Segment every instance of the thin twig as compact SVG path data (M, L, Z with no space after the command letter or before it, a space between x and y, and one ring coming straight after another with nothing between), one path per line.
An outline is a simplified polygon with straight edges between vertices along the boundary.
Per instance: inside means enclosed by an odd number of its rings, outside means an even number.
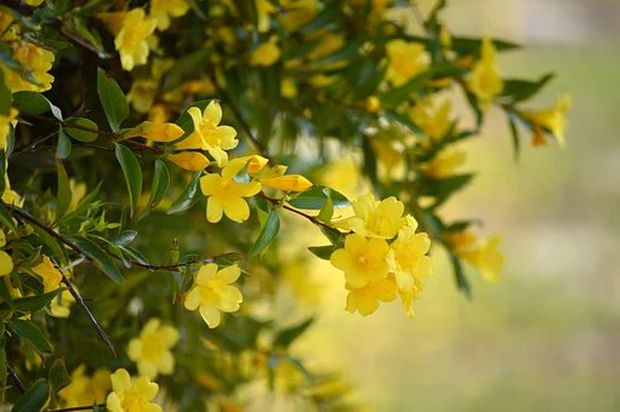
M11 381L18 389L21 393L23 393L27 390L25 386L13 368L9 365L7 365L8 376Z
M226 103L229 107L232 112L237 119L239 123L246 133L248 138L257 151L258 150L260 154L268 158L268 154L266 150L260 141L255 137L249 124L246 122L241 113L228 93L220 86L215 74L211 72L209 74L211 81L215 87L216 91Z
M62 412L81 411L94 410L94 406L103 408L107 405L105 404L98 404L96 405L79 406L57 409L49 410L46 412Z

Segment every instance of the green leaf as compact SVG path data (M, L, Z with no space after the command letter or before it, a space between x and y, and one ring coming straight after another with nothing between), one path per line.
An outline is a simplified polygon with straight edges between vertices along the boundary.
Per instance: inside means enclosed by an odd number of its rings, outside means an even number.
M49 369L48 378L54 392L58 392L59 391L70 384L71 380L64 360L59 358L60 359L55 359Z
M323 246L314 246L308 247L308 250L316 256L321 259L325 260L329 260L334 251L335 251L339 248L338 247L334 245L327 245Z
M6 227L15 233L17 232L17 229L14 221L12 216L8 210L4 205L0 204L0 224L1 224L5 227Z
M4 343L5 339L4 337L0 335L0 343L2 343L0 350L0 402L4 402L4 396L6 387L7 379L7 359L6 352L4 347Z
M72 146L71 142L64 130L60 125L58 133L58 139L56 151L56 157L61 160L64 160L68 158L71 152Z
M254 243L250 249L248 253L250 257L258 255L266 249L270 243L274 240L278 233L280 228L280 221L279 216L276 210L272 209L269 214L263 226L259 235Z
M57 219L60 219L64 215L71 203L72 197L72 193L70 187L69 178L62 162L58 161L56 162L57 170L57 194L56 198L57 208Z
M142 217L146 216L149 213L159 204L165 195L170 185L170 173L164 161L157 159L155 162L153 177L149 199Z
M60 288L53 291L44 294L16 299L13 300L12 307L16 310L22 312L34 312L39 310L43 308L53 300L58 294L62 289Z
M30 91L21 91L13 94L13 106L18 109L20 113L32 115L39 115L51 111L55 118L61 121L63 120L62 114L59 108L50 102L46 97L39 93Z
M138 232L134 230L127 230L122 232L118 235L118 236L112 239L112 243L122 246L128 246L134 241L138 234Z
M107 76L101 68L98 68L97 77L97 89L100 101L105 114L112 131L118 132L122 123L129 115L129 107L126 98L117 82L112 78Z
M9 114L12 102L12 98L10 90L6 84L4 80L4 73L0 71L0 115L5 116Z
M92 259L101 271L105 274L113 281L118 284L124 283L124 278L111 257L95 243L84 237L71 237L70 239L76 244L83 254Z
M471 299L471 288L467 279L463 271L462 265L458 257L452 253L450 253L450 258L453 269L454 276L457 287L461 292L463 292L468 299Z
M132 217L135 210L142 191L142 173L139 161L131 150L125 146L120 144L115 144L115 155L123 171L129 195L130 205L130 213Z
M179 213L189 209L198 201L200 197L199 182L201 176L201 172L196 172L193 177L190 183L183 192L172 205L167 211L167 215Z
M50 396L50 384L44 379L38 379L19 398L11 410L13 412L41 412L46 405Z
M285 349L289 347L291 343L304 333L312 324L314 322L314 318L311 317L294 326L284 329L277 333L274 339L273 346L276 347Z
M555 77L555 73L547 73L536 81L530 81L515 79L508 79L504 80L504 84L501 95L503 97L507 97L510 102L514 103L528 99L540 91L549 81Z
M321 210L325 205L328 198L331 198L334 208L348 207L351 203L345 196L333 189L321 186L314 186L309 190L305 191L289 201L288 203L296 208L310 210Z
M332 201L330 196L328 196L327 200L325 203L324 207L322 208L317 216L317 219L324 222L328 222L330 221L332 217L334 212L333 201Z
M32 225L33 230L47 248L52 255L60 259L62 264L66 264L66 256L63 248L56 239L44 230L38 226Z
M520 154L520 141L518 128L513 116L508 112L507 117L509 126L511 133L513 145L515 159L518 159Z
M87 129L98 130L98 127L96 123L89 119L81 117L71 117L66 120L65 124L66 134L67 134L74 139L81 142L87 142L87 143L95 141L98 137L98 132L84 130L81 128Z
M52 345L45 334L34 322L18 319L13 319L8 322L9 329L23 340L26 340L33 344L36 349L41 353L51 353L53 349Z

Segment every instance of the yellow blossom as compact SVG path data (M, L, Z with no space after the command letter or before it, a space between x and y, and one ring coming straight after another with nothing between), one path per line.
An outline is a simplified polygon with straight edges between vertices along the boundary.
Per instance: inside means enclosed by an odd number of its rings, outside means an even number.
M340 223L345 227L365 236L384 238L391 238L396 234L402 225L402 216L404 209L404 204L393 196L378 202L371 193L358 198L353 204L355 216L348 219Z
M225 150L230 150L235 148L239 143L236 137L237 133L234 128L220 124L222 117L222 109L218 102L213 100L207 106L201 114L199 107L190 107L187 111L193 121L194 130L188 137L175 145L176 149L200 149L208 151L210 155L214 158L218 165L222 166L228 161L228 155Z
M14 267L13 262L11 256L2 250L0 250L0 277L8 275L12 272ZM0 247L4 247L6 243L6 237L4 231L0 229Z
M396 39L388 42L386 48L388 59L388 65L386 75L387 79L396 87L400 86L419 74L427 70L430 64L430 56L425 50L424 46L418 43L409 43L401 39Z
M298 93L297 87L294 80L289 77L285 77L281 79L280 88L281 93L282 97L287 98L293 98L297 97Z
M439 140L447 133L451 126L451 101L445 100L439 105L430 95L422 100L417 101L410 111L409 114L414 123L424 132L424 134L434 140Z
M270 40L261 44L251 53L250 60L250 64L254 66L271 66L280 58L281 52L280 48L276 44L277 40L274 36Z
M73 407L103 403L111 387L110 376L110 372L105 369L99 369L89 378L85 373L86 366L81 365L71 373L71 383L59 391L58 395L63 401L64 407Z
M70 314L70 307L75 301L74 297L69 290L64 290L54 298L50 303L50 312L51 316L59 318L68 318Z
M317 182L326 186L333 188L348 197L353 197L358 193L358 189L360 185L360 175L359 170L354 161L350 158L346 158L326 165L318 171L316 178Z
M158 85L156 81L152 79L135 79L127 95L127 99L135 110L141 113L148 113L152 105L157 94Z
M565 113L570 107L571 103L571 99L569 95L563 95L557 99L554 107L552 108L537 110L529 110L523 111L523 116L532 124L534 128L543 128L553 134L561 146L565 146L565 134L566 124Z
M184 133L183 129L179 126L173 123L165 122L158 123L149 121L145 121L140 124L123 135L126 138L138 136L142 136L148 140L158 142L167 143L179 139Z
M17 109L10 107L8 115L0 115L0 150L6 150L10 128L15 126L17 121L16 119L19 113Z
M365 106L366 110L370 113L377 113L381 110L381 106L380 101L378 97L374 95L372 95L367 98L365 102Z
M4 176L5 182L5 188L3 193L1 197L2 201L6 203L11 205L15 205L22 208L24 201L22 197L16 192L11 189L9 178L7 173L5 172Z
M221 174L207 174L200 179L200 186L203 194L208 197L207 202L207 210L206 214L208 222L215 223L221 220L223 213L230 219L237 222L242 222L248 219L250 213L248 204L244 198L252 196L258 193L261 189L261 184L258 182L241 183L234 180L235 176L244 167L244 163L234 162L226 166L221 172Z
M33 273L40 277L43 282L44 286L44 293L46 293L58 289L63 278L62 274L49 257L44 255L42 262L32 268Z
M232 313L238 310L243 299L242 295L238 288L231 285L240 277L240 268L236 265L232 265L218 271L218 267L216 263L212 263L201 266L196 276L194 284L186 296L184 302L185 308L191 311L198 309L203 319L210 328L215 328L221 323L221 312Z
M101 20L111 33L116 37L122 29L128 12L124 11L120 11L118 12L109 12L99 13L96 15L99 20Z
M258 31L262 33L269 31L270 19L270 15L276 12L276 7L268 0L255 0L256 5L256 9L258 17Z
M47 72L52 68L55 57L52 52L27 41L19 40L12 43L13 53L13 57L21 66L30 71L32 77L36 83L32 83L22 77L20 73L11 69L4 65L0 65L0 69L3 71L5 83L11 91L13 93L20 91L31 91L42 92L51 89L54 77Z
M346 236L345 241L344 248L336 250L331 256L330 260L333 265L344 272L345 279L352 288L361 288L372 282L377 282L385 279L388 273L388 267L386 259L389 247L385 240L377 238L368 238L356 233Z
M173 373L175 362L174 358L170 350L179 340L179 333L174 327L166 325L162 325L159 319L154 318L149 320L143 328L138 338L130 340L127 352L130 359L137 363L138 371L141 376L145 376L151 379L155 379L158 374L169 375Z
M492 282L498 281L500 273L504 264L504 257L498 250L498 246L501 240L499 236L493 236L485 240L479 241L475 235L467 231L461 231L450 234L446 239L452 247L454 253L477 268L485 280Z
M189 8L188 0L150 0L150 15L155 21L156 25L159 30L166 30L170 24L170 17L180 17L186 14Z
M113 391L107 396L106 403L107 409L112 412L161 412L162 408L158 405L151 402L157 394L159 388L157 384L151 381L146 377L142 377L132 378L126 370L121 368L116 370L111 376L112 387Z
M486 106L497 96L503 91L503 83L496 61L496 50L492 41L489 37L485 37L482 41L480 54L480 58L474 65L467 82L469 89L477 98L481 105Z
M259 179L260 183L264 186L288 192L303 192L309 189L313 185L308 179L301 175L297 174L291 174L277 177L265 178Z
M282 9L279 19L282 25L289 31L294 31L296 30L311 20L317 13L319 5L317 0L281 0L280 5Z
M122 67L126 70L130 71L137 65L146 64L149 53L149 48L148 39L155 30L155 20L145 16L144 10L140 8L135 8L127 13L124 19L122 27L115 39L115 45L120 54Z
M448 148L441 151L434 156L430 161L420 165L420 169L428 176L438 179L450 177L454 174L456 169L465 163L466 155L464 151L452 148Z
M328 32L319 31L315 35L310 37L310 41L316 37L318 37L318 43L306 56L311 60L317 60L333 53L344 46L345 42L344 38L340 35L334 33Z
M30 6L35 7L36 7L42 4L45 0L24 0L25 3Z
M347 284L346 287L349 291L346 302L346 310L352 313L359 312L362 316L367 316L375 312L379 305L379 301L386 302L394 300L396 296L396 284L392 278L388 278L369 283L363 287L359 288L354 288Z
M84 197L86 193L87 188L85 183L76 181L75 179L71 178L69 182L71 195L71 200L70 204L68 208L68 212L72 211L76 209L79 203Z

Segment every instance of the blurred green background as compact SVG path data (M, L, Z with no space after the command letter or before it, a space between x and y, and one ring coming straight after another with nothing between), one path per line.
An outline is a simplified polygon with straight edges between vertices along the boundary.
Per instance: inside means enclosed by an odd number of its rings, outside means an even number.
M503 54L500 61L504 74L532 78L552 70L559 74L532 107L551 106L559 93L568 92L574 99L569 115L568 147L564 150L552 144L541 148L530 147L528 133L522 133L524 151L519 162L513 159L509 133L500 112L493 113L483 135L470 144L467 169L479 173L475 183L443 210L446 217L481 217L485 223L481 233L503 235L502 249L508 261L500 284L485 284L474 271L469 273L474 287L473 301L467 301L454 287L451 271L441 251L435 251L436 276L429 281L422 300L416 303L417 318L408 321L398 303L384 305L369 319L345 312L341 275L325 265L317 266L321 277L329 280L329 293L322 301L322 317L297 350L318 356L321 364L342 369L357 388L356 398L378 411L442 411L531 410L596 411L620 410L620 278L616 272L620 262L620 202L620 141L617 137L620 97L620 1L520 0L452 0L444 17L454 34L489 34L525 44L524 50Z

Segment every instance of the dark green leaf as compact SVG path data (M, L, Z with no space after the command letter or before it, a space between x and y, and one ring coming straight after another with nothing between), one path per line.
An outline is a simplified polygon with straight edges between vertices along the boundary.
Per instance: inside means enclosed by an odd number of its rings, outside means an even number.
M164 161L157 159L155 163L150 195L149 200L145 209L143 216L145 216L158 205L165 195L170 185L170 173Z
M509 125L509 126L511 133L513 145L515 159L519 159L520 149L520 141L518 128L516 123L512 115L511 114L507 114L507 118Z
M56 290L40 295L30 296L13 300L12 307L16 310L22 312L34 312L43 308L54 299L57 295L62 289L56 289Z
M12 216L8 210L5 206L0 204L0 224L1 224L6 227L12 231L16 233L17 229L14 221Z
M431 72L424 72L414 77L401 86L390 90L380 95L380 99L383 105L395 106L406 100L410 99L412 95L422 87L426 81L432 77Z
M201 172L196 172L193 177L190 183L183 192L172 205L168 210L166 214L174 214L182 212L190 208L198 201L200 197L199 182L201 176Z
M468 299L471 299L471 289L468 281L465 275L459 258L455 254L450 253L450 258L453 269L456 284L458 289L465 294Z
M308 250L316 256L324 260L329 260L334 251L338 249L338 247L334 245L327 245L325 246L316 246L308 247Z
M102 69L98 68L97 77L97 89L100 101L109 124L111 128L114 132L118 132L122 123L129 116L129 107L126 98L117 82L110 77L108 77Z
M310 210L319 210L323 208L327 201L328 197L331 198L334 208L348 207L351 203L345 196L333 189L321 186L314 186L309 190L305 191L289 201L288 203L296 208Z
M333 202L330 197L328 197L323 208L322 208L317 216L317 219L324 222L329 222L331 219L333 215L334 211Z
M0 402L4 402L4 397L7 381L7 359L6 352L4 347L4 343L5 339L4 337L0 335L0 344L1 342L0 349Z
M273 346L279 348L288 348L293 341L294 341L310 327L314 321L314 318L308 318L300 323L291 327L284 329L277 333L274 339Z
M68 135L72 138L78 141L83 142L91 142L95 141L99 137L97 132L98 128L97 124L89 119L81 117L71 117L66 120L65 130ZM91 129L95 131L88 131L83 129Z
M39 379L27 389L16 402L11 410L13 412L41 412L47 403L50 395L50 384L44 379Z
M263 226L259 235L254 243L250 249L248 253L250 257L258 255L264 251L273 240L274 240L278 233L280 228L280 221L279 216L276 210L272 209L269 214Z
M64 130L60 125L58 133L58 139L56 151L56 157L61 160L64 160L68 158L71 152L72 147L71 142Z
M86 256L93 260L100 270L105 274L113 281L118 284L123 283L124 278L111 257L95 243L88 239L83 237L72 237L71 239Z
M33 344L38 351L42 353L49 353L53 351L52 345L45 334L34 322L18 319L11 319L8 324L10 330L22 339L26 340Z
M10 90L6 84L4 80L4 73L0 71L0 115L5 116L9 114L12 102L12 98Z
M56 198L57 208L57 214L56 216L58 220L64 215L71 203L72 197L72 193L70 187L69 178L62 162L58 161L56 162L57 170L57 194Z
M47 248L51 255L61 259L61 263L65 264L67 259L65 254L64 249L57 240L44 230L38 226L32 225L33 230Z
M49 369L48 378L54 392L58 392L59 391L71 383L71 379L67 370L66 365L63 359L55 359Z
M549 73L544 75L538 81L530 81L515 79L508 79L504 80L504 86L501 95L502 97L506 97L512 103L514 103L525 100L539 92L549 81L555 77L555 73Z
M62 122L62 114L59 108L52 104L46 97L39 93L30 91L21 91L13 94L13 104L22 114L37 115L51 111L54 117Z
M115 155L123 171L124 176L129 195L131 213L132 217L135 210L142 191L142 173L139 161L131 150L125 146L120 144L116 144L115 151Z

